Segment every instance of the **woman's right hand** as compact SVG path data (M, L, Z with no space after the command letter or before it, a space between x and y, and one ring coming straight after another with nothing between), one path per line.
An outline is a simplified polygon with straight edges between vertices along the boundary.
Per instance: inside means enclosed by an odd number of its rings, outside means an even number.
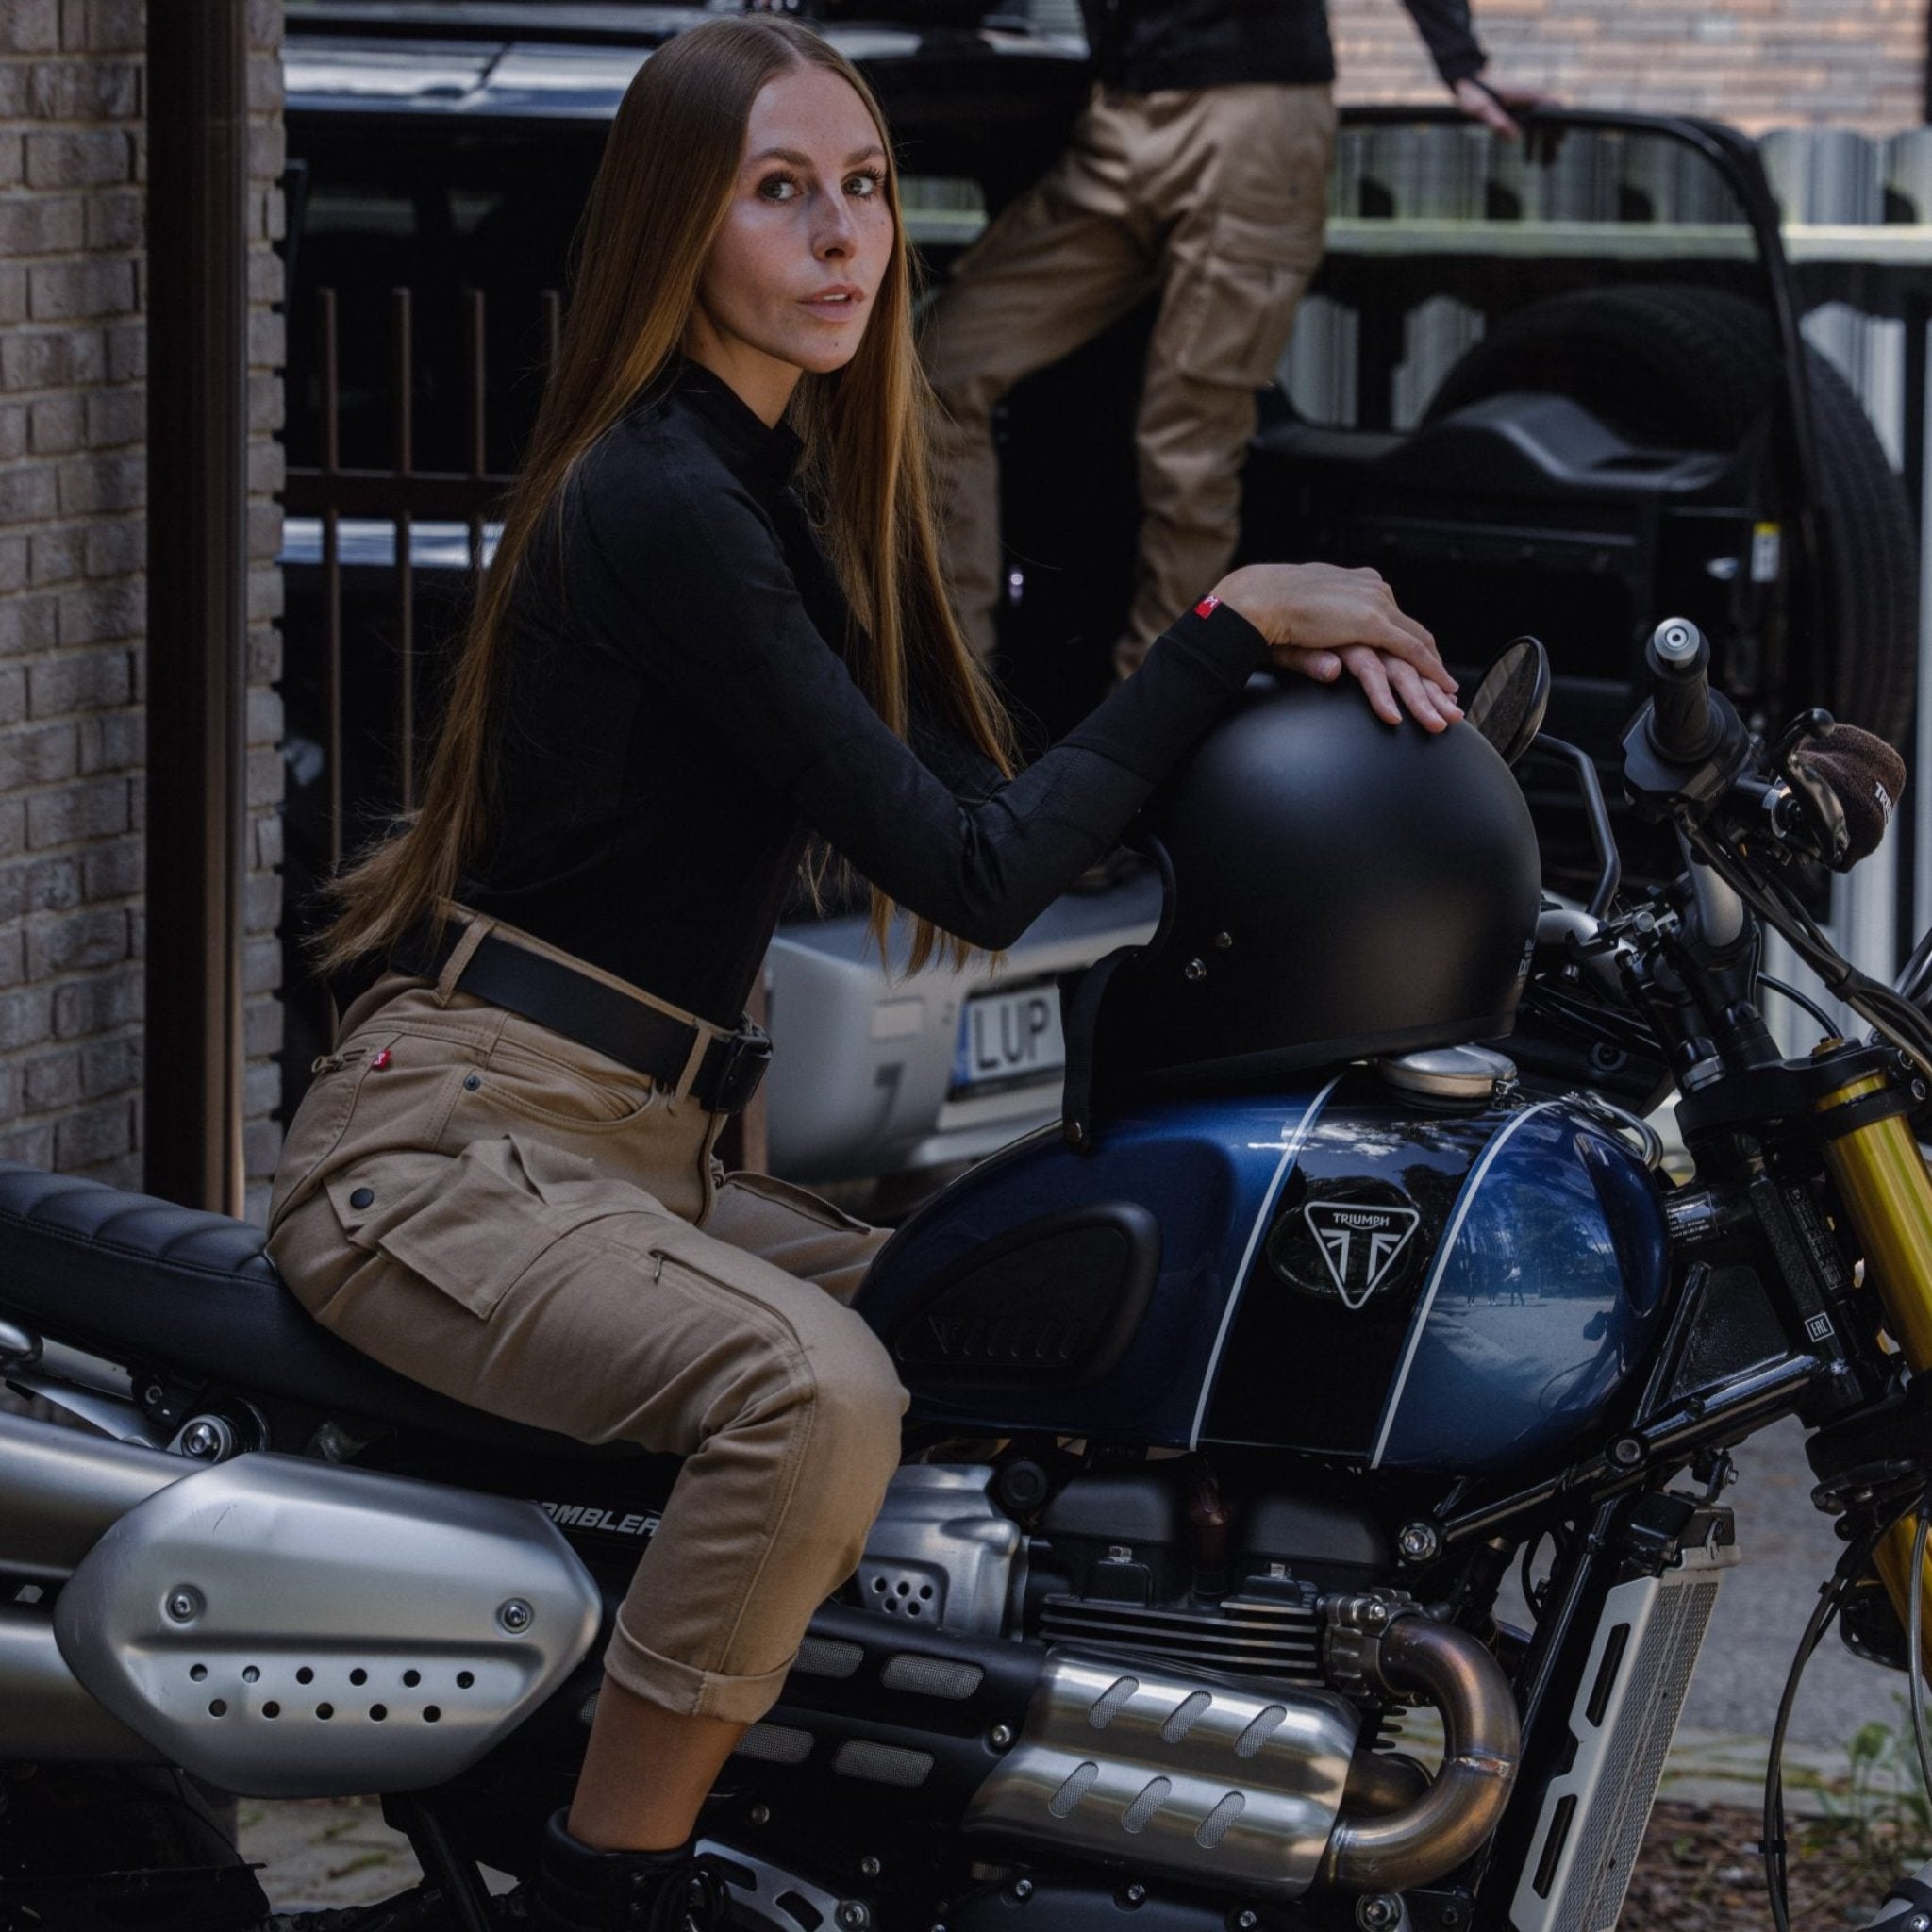
M1455 682L1442 663L1430 632L1400 609L1389 586L1377 571L1312 563L1246 565L1227 575L1213 593L1263 634L1276 665L1328 683L1345 671L1357 678L1375 713L1391 724L1400 723L1404 707L1430 732L1442 731L1461 717Z

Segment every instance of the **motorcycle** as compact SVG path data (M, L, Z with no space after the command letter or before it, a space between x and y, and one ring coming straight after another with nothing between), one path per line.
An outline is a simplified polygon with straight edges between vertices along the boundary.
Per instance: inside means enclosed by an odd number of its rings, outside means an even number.
M1792 1414L1845 1543L1797 1663L1837 1617L1855 1649L1910 1672L1919 1723L1932 1426L1932 1185L1915 1136L1932 1081L1931 939L1890 989L1847 966L1806 911L1803 879L1875 846L1901 776L1889 750L1812 712L1768 745L1708 684L1703 638L1674 620L1650 641L1650 693L1624 741L1624 791L1681 862L1663 882L1626 892L1594 761L1541 732L1549 667L1532 640L1506 651L1454 733L1469 771L1552 758L1575 776L1602 868L1587 905L1528 896L1507 1040L1426 1041L1256 1079L1254 1067L1125 1080L1121 1002L1158 1033L1196 991L1239 1030L1242 1010L1215 977L1238 933L1188 931L1185 900L1141 957L1105 960L1068 991L1067 1118L986 1160L912 1216L877 1260L859 1301L912 1391L906 1456L853 1580L817 1614L777 1706L746 1734L700 1824L736 1924L774 1932L1593 1932L1614 1925L1722 1576L1740 1556L1723 1494L1735 1444ZM380 1369L316 1326L275 1279L256 1228L74 1178L0 1168L0 1366L8 1384L92 1426L0 1414L0 1927L487 1932L517 1909L489 1898L479 1867L528 1874L544 1818L568 1797L600 1683L600 1640L676 1473L666 1457L583 1446L469 1409ZM422 1862L423 1883L362 1910L277 1916L221 1829L207 1790L273 1797L376 1792ZM1872 1031L1786 1058L1764 1021L1759 950L1774 927ZM1278 708L1335 699L1266 690L1223 728L1265 746ZM1692 1174L1674 1179L1645 1117L1673 1091ZM1775 1771L1764 1833L1773 1917L1784 1924ZM1498 1618L1499 1593L1520 1568L1533 1627Z

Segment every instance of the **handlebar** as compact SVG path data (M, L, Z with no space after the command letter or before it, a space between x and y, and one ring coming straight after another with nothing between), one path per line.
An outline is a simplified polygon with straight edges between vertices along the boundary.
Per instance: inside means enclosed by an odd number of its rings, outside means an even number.
M1667 618L1653 633L1644 656L1653 697L1648 732L1651 746L1659 758L1673 764L1692 764L1707 757L1722 735L1722 726L1713 716L1708 681L1709 643L1695 625L1682 618Z

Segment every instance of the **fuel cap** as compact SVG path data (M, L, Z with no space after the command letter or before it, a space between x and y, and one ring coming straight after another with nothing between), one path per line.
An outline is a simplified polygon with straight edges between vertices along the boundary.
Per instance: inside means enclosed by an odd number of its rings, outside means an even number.
M1514 1085L1519 1074L1515 1064L1507 1055L1488 1047L1463 1044L1424 1049L1403 1055L1380 1058L1374 1064L1383 1080L1397 1089L1433 1098L1482 1103L1495 1098L1500 1090Z

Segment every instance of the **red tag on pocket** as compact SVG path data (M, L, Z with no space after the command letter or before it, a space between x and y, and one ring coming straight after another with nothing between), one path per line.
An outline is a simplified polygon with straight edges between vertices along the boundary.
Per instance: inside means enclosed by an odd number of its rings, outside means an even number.
M1210 593L1203 598L1193 607L1194 614L1207 619L1218 607L1221 600L1215 595Z
M390 1050L386 1048L378 1051L370 1060L370 1070L381 1070L391 1063L391 1056Z

